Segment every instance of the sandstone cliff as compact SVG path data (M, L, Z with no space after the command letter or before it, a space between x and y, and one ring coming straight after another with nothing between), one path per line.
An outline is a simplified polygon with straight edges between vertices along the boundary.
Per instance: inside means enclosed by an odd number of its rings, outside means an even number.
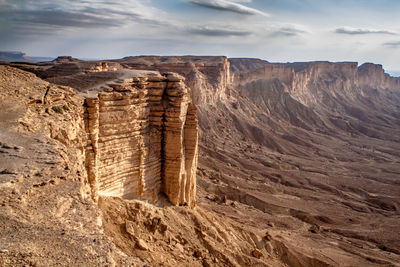
M400 90L400 78L398 77L396 78L392 77L384 72L382 65L378 64L369 63L365 63L358 68L358 78L360 86L369 87L371 88L390 89Z
M197 159L197 132L196 109L192 104L182 77L171 73L161 75L157 72L129 71L114 73L118 78L113 81L108 73L95 73L98 80L85 84L86 92L80 92L69 87L51 84L27 72L5 66L0 66L0 196L0 265L11 266L35 265L90 266L256 266L266 266L264 261L251 255L256 245L260 248L266 246L272 254L274 248L281 249L267 261L275 266L284 266L281 261L288 249L278 241L266 242L260 229L243 228L241 224L219 215L215 216L211 209L198 207L191 209L171 205L161 197L156 205L132 198L153 199L162 189L172 203L193 206L196 186L195 179ZM75 87L76 76L63 79L65 85L72 81ZM94 203L90 196L99 200Z
M27 119L21 121L22 130L39 131L42 127L28 122L33 117L44 123L48 138L35 161L47 165L41 178L34 172L21 180L11 173L13 169L0 169L0 177L14 177L2 187L0 214L5 214L1 223L0 261L20 258L18 251L26 251L18 245L27 243L37 246L32 258L45 260L47 254L57 264L57 253L49 249L61 232L68 236L60 238L74 254L80 254L75 263L81 263L84 257L78 250L84 251L93 265L111 264L113 260L121 265L137 257L148 264L174 266L395 266L399 260L399 176L400 139L399 91L385 80L385 74L378 66L360 67L351 62L338 63L320 62L274 64L252 59L228 61L223 57L130 57L125 59L106 61L109 68L113 63L130 71L104 71L102 62L83 62L65 59L59 61L76 64L77 70L68 65L46 81L72 86L79 94L66 87L53 85L48 93L47 104L41 104L40 97L25 101L29 104ZM155 205L134 198L152 200L155 192L164 191L179 203L188 191L182 189L195 162L190 160L196 152L185 145L195 136L194 117L195 111L186 100L190 95L197 96L199 127L199 167L197 173L196 209L170 205L161 195ZM179 76L143 71L138 69L172 70L184 76L191 89L177 86L176 97L168 93L169 84L176 86ZM6 145L0 154L19 159L23 150L14 149L11 141L3 138ZM175 162L170 165L171 184L179 184L173 193L164 186L167 156ZM90 199L82 200L74 194L80 190L90 192L79 196L92 195L99 200L95 206ZM46 238L29 234L29 230L18 231L17 225L24 229L38 229L48 234ZM22 66L45 75L47 65ZM86 176L85 155L90 166L90 183ZM73 94L80 99L75 106L66 95ZM79 168L64 164L65 158L70 162L80 162ZM117 168L126 170L130 177L117 172ZM19 92L9 92L4 99L11 95L20 96ZM57 159L57 164L50 164L49 158ZM73 109L69 112L63 109L64 104ZM183 175L186 169L186 180L174 175ZM97 242L89 238L91 230ZM78 161L66 156L75 154ZM5 254L1 250L12 244ZM113 249L112 242L123 252ZM156 154L161 155L161 165L157 159ZM45 94L46 85L39 91ZM178 140L175 145L167 140ZM54 142L60 150L51 147ZM43 157L48 148L49 157ZM160 176L150 174L160 171ZM169 117L174 124L167 124Z
M233 82L234 86L238 86L240 84L248 83L254 80L263 79L269 79L278 78L287 85L285 86L290 86L293 81L294 75L294 69L288 68L282 64L276 64L270 63L266 64L262 67L243 72L236 73L233 77Z
M97 94L86 98L86 127L89 141L86 150L86 162L89 178L94 195L118 196L129 199L136 198L156 201L159 193L164 192L173 204L194 206L195 200L197 157L197 131L196 108L191 102L183 77L167 72L164 77L156 73L151 73L147 76L136 76L132 73L131 77L111 82Z
M34 64L15 63L11 65L34 73L50 82L72 87L81 93L85 99L85 111L84 118L88 144L86 148L86 166L92 190L92 198L97 199L99 195L117 196L129 199L136 198L157 201L159 193L164 193L174 205L195 205L198 130L196 113L197 109L192 103L191 92L183 77L168 71L168 65L163 68L163 75L156 71L121 70L122 66L116 62L81 61L70 57L60 57L51 62ZM147 69L157 69L149 65Z
M0 204L0 266L54 266L58 265L69 266L102 266L106 265L143 266L141 261L122 254L119 250L104 234L99 209L91 199L84 162L84 150L86 142L83 114L83 98L70 87L52 85L27 72L5 66L0 66Z
M269 63L265 62L261 67L255 68L251 68L233 75L232 79L235 86L241 85L262 79L267 80L277 79L282 85L292 96L305 105L314 105L319 102L323 101L323 94L321 90L325 90L329 92L333 92L342 96L352 98L361 93L362 89L367 87L371 88L380 89L400 90L400 79L392 77L385 73L381 65L366 63L360 66L355 62L340 62L336 63L322 61L318 62L277 63ZM232 64L239 64L235 60ZM316 85L323 80L323 84ZM317 87L321 88L320 92Z
M117 62L126 68L133 69L139 69L156 70L161 72L172 71L177 73L185 77L187 86L191 88L190 92L194 105L206 105L215 104L220 100L226 99L230 88L231 82L230 67L228 59L225 57L202 57L190 56L174 57L140 56L138 57L129 57L114 61L112 62Z

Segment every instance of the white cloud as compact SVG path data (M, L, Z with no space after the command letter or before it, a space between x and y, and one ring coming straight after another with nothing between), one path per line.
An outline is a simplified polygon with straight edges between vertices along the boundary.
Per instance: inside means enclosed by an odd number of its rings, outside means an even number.
M217 37L236 36L247 36L251 34L252 34L252 32L247 30L235 29L228 26L223 27L205 26L197 26L193 27L188 27L187 30L188 32L193 34L206 36L213 37Z
M136 22L152 24L164 24L159 18L161 11L153 7L145 5L143 1L137 0L124 1L120 0L113 1L95 0L78 1L76 0L65 0L51 1L47 0L29 1L2 0L1 4L2 8L0 14L9 26L22 25L25 27L37 30L42 26L44 30L48 31L49 26L54 26L54 30L65 27L80 28L106 28L123 26L131 22Z
M269 32L270 30L270 36L275 37L290 37L299 36L310 32L307 28L301 25L295 24L290 25L286 24L282 24L284 25L277 25L270 27Z
M358 35L375 34L394 35L398 35L395 32L387 30L368 29L355 28L349 27L343 27L335 29L335 33L341 34L354 35Z
M203 7L217 10L233 12L235 13L247 15L254 15L269 16L269 14L257 9L251 8L241 4L238 3L243 2L244 2L248 3L252 1L235 1L229 0L231 1L225 0L189 0L189 2L195 5Z
M395 41L393 42L388 42L384 43L385 46L393 48L400 48L400 41Z

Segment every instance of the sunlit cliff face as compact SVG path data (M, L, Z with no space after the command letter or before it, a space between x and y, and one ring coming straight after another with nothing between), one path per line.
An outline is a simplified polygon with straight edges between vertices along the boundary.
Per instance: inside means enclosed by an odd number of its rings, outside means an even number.
M86 149L86 165L93 197L96 201L99 196L115 196L127 199L146 199L153 202L157 201L159 194L163 192L173 205L188 205L192 207L195 205L197 158L197 129L196 108L191 102L187 87L183 83L183 77L170 73L163 76L151 73L149 77L131 77L109 84L105 91L99 92L97 96L86 98L86 131L88 135L88 145Z

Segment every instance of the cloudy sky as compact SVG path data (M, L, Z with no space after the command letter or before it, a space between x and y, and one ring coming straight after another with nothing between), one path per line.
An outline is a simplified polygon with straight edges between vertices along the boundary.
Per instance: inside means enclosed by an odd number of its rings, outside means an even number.
M130 55L182 55L186 54L203 55L225 55L231 57L255 57L274 62L303 61L319 60L373 62L383 64L386 70L400 71L400 0L113 0L0 0L0 50L22 51L33 56L46 56L69 55L82 58L118 58Z

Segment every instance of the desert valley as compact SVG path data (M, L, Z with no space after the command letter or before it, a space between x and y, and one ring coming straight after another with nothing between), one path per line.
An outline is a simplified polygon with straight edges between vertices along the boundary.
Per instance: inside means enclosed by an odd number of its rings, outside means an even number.
M111 60L89 61L63 56L47 62L1 62L0 71L0 266L314 266L400 266L400 79L386 74L381 65L370 63L320 61L291 63L272 63L259 59L216 56L140 56Z

